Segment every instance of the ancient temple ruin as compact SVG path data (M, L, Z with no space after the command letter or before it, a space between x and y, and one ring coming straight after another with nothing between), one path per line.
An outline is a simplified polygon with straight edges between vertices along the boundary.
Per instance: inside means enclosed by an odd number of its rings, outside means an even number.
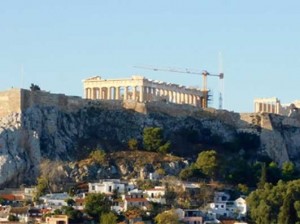
M281 104L279 100L275 97L271 97L273 98L256 98L254 101L254 112L257 113L262 112L280 114L281 112Z
M138 102L155 101L163 101L170 102L178 104L189 104L198 107L202 107L203 103L204 94L200 89L192 88L185 87L180 85L153 80L148 79L142 76L132 76L131 78L115 79L103 79L99 76L96 76L83 80L84 90L84 96L86 99L99 100L134 100Z

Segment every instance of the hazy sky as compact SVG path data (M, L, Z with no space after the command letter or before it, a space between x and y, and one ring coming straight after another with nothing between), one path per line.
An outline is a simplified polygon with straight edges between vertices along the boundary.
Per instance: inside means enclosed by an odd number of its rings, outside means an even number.
M222 52L225 87L224 102L225 109L241 112L253 112L253 98L258 97L278 97L284 103L299 99L300 69L300 0L283 1L199 0L154 0L150 1L132 0L68 0L35 1L29 0L0 0L0 89L4 90L13 87L29 88L31 82L37 84L43 89L51 92L83 96L82 79L97 75L107 78L129 77L135 74L140 74L150 78L190 86L201 86L201 76L145 70L134 68L135 65L151 65L157 67L189 68L214 73L219 73L219 52ZM209 76L208 85L214 92L213 106L218 106L218 78Z

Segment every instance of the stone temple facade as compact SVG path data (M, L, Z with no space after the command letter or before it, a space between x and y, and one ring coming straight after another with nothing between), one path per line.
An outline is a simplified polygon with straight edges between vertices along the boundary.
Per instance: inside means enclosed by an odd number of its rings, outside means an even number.
M264 112L269 113L281 114L281 104L279 100L275 97L271 97L273 98L256 98L254 101L254 112L256 113L260 113Z
M99 100L134 100L138 102L157 101L163 101L170 102L178 104L187 104L192 105L198 107L203 107L204 103L204 99L205 94L199 89L182 86L175 84L169 83L153 80L148 79L142 76L132 76L131 78L117 79L103 79L99 76L96 76L83 80L84 90L84 96L86 99Z
M295 111L299 111L300 107L300 102L299 100L293 101L295 102L285 104L281 104L280 100L278 98L274 97L270 98L256 98L254 101L254 112L257 113L272 113L287 116L291 116Z

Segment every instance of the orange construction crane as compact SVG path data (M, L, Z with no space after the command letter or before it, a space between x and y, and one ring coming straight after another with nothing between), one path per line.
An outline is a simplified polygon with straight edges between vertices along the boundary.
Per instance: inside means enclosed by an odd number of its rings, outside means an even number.
M224 73L214 74L212 74L208 72L205 70L201 72L196 71L189 69L181 69L175 68L177 69L171 68L158 68L150 66L133 66L136 68L146 69L156 71L163 71L179 73L184 73L196 75L202 75L202 87L201 91L203 92L203 96L201 100L201 104L202 108L207 108L208 102L208 93L209 91L207 87L207 76L213 76L220 77L218 78L222 81L224 77ZM220 90L220 94L219 101L220 99L219 105L219 109L222 109L222 90Z

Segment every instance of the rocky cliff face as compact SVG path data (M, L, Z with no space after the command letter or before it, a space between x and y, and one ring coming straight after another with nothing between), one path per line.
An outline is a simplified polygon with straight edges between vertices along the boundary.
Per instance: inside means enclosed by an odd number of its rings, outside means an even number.
M299 163L300 133L300 123L298 119L266 114L238 114L225 111L201 111L192 107L158 103L149 103L146 108L147 113L140 113L121 107L108 107L100 102L96 104L85 107L73 112L65 112L53 106L49 107L42 107L36 106L29 108L21 114L15 113L1 119L0 124L0 186L10 183L32 183L39 174L40 164L43 160L62 161L61 169L65 176L74 180L90 179L108 176L125 175L136 169L135 164L115 162L111 165L103 167L79 167L75 161L86 156L86 148L100 148L108 152L112 152L127 149L128 140L134 138L141 142L143 129L148 126L155 126L162 127L166 138L172 142L172 153L190 158L195 157L202 148L236 141L239 133L250 133L259 137L260 141L257 153L266 154L279 163L289 160ZM173 163L168 161L163 165L168 172L179 171L184 165L184 161ZM144 170L155 170L154 165L144 165L140 167L140 173Z

